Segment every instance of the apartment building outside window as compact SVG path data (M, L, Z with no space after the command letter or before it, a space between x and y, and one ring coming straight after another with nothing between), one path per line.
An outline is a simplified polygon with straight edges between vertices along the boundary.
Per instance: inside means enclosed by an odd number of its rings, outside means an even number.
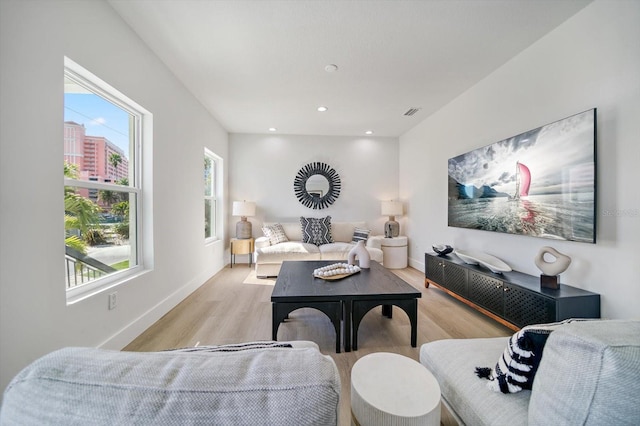
M143 270L141 236L142 228L142 203L143 183L141 178L143 122L152 119L151 114L127 97L69 59L65 57L64 80L64 176L65 268L67 296L68 302L73 302Z

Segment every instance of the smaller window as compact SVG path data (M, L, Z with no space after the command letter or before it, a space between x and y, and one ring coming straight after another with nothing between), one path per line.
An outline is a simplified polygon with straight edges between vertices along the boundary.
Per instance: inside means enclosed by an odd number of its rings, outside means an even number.
M217 239L217 212L218 208L217 203L217 180L218 164L219 158L205 147L204 158L204 211L205 215L204 219L205 243Z

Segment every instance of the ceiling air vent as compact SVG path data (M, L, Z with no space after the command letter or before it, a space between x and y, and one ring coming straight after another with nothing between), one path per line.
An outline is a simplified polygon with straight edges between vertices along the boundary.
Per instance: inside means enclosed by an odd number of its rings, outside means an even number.
M412 116L418 112L421 108L419 107L415 107L411 108L404 113L404 116Z

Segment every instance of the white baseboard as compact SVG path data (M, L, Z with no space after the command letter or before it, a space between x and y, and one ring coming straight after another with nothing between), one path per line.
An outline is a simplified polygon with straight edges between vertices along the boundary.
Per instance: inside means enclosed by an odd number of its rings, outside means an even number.
M409 260L409 266L413 267L413 268L423 272L425 271L425 266L424 262L421 262L415 259L411 258Z
M219 271L208 271L195 278L180 288L136 319L99 345L98 347L104 349L120 350L125 347L163 316L206 282Z

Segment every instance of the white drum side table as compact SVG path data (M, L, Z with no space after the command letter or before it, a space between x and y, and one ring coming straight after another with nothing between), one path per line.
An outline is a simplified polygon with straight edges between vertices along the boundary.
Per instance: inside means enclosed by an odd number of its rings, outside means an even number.
M391 269L399 269L406 268L408 263L408 256L407 252L408 248L408 238L405 236L397 236L399 237L387 238L381 238L381 248L383 252L383 263L386 268Z
M439 426L441 409L440 404L441 394L439 385L436 379L425 367L413 359L397 354L381 352L367 355L357 361L354 365L351 372L351 404L352 424L357 426L394 425L410 426L419 425Z

